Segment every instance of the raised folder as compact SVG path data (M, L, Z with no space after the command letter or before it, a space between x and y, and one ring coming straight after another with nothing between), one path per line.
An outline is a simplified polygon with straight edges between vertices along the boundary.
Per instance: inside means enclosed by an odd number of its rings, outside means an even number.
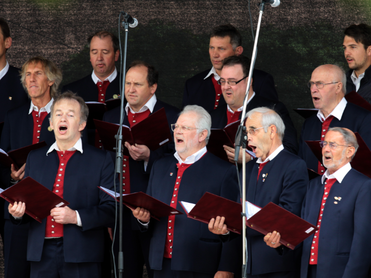
M95 128L93 119L102 120L105 112L113 109L121 105L121 98L117 98L115 99L111 99L107 100L104 102L93 101L89 101L85 102L87 105L89 109L89 115L87 125L88 128Z
M315 232L318 229L313 225L283 208L271 202L261 209L250 202L246 202L246 212L247 218L246 223L247 227L251 228L265 235L270 232L277 231L281 234L281 239L280 243L291 249ZM242 208L241 204L232 201L216 195L206 192L196 205L185 202L180 202L186 212L188 217L205 223L209 223L210 219L219 216L224 216L228 230L237 233L241 233L242 227L242 221L241 216Z
M151 150L155 150L168 142L172 141L172 138L167 119L165 109L161 107L161 109L152 114L142 121L132 126L131 128L127 126L123 126L122 131L124 143L126 141L131 144L146 145ZM96 120L94 121L103 145L106 150L115 151L116 143L115 134L116 136L120 125ZM126 155L128 151L125 149Z
M25 162L26 164L27 157L29 153L30 152L39 148L46 146L46 145L45 141L43 141L38 143L24 147L15 150L9 151L7 154L4 150L0 149L0 162L3 166L10 167L12 163L18 169L22 167Z
M26 205L26 213L37 221L41 223L42 219L46 218L50 214L50 210L56 207L63 207L68 205L69 203L41 184L36 181L30 177L26 177L26 178L22 180L14 185L6 189L1 191L0 196L13 205L14 202L24 202Z
M134 192L136 193L124 194L122 195L123 204L132 209L139 207L143 208L149 211L152 217L157 220L162 217L166 217L172 215L178 215L183 213L176 209L150 196L143 192ZM119 202L120 194L116 192L100 186L100 189L107 193Z

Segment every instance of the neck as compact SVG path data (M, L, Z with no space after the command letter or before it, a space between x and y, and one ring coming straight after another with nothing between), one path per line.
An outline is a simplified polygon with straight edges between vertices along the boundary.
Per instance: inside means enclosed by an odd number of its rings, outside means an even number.
M63 142L65 141L61 141L57 139L56 142L58 147L60 151L66 151L70 149L75 145L78 140L78 139L74 142L69 141Z
M4 54L2 58L0 58L0 72L6 65L6 58Z
M34 106L35 105L39 110L44 107L49 103L51 99L50 95L47 96L49 97L37 98L32 98L31 100Z

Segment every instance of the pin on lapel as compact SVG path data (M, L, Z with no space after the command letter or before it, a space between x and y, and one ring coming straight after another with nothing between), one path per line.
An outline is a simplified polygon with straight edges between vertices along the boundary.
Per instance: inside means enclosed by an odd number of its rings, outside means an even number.
M263 180L261 181L265 182L266 177L267 179L268 173L264 173L266 174L262 174Z
M173 173L171 171L170 176L173 176Z
M338 201L341 201L342 197L339 197L335 196L334 199Z

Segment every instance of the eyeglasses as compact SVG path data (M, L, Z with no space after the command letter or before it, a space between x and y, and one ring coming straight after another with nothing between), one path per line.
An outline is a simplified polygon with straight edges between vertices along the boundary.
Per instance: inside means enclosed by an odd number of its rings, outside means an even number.
M249 128L247 131L247 133L251 135L254 135L258 132L256 131L265 127L260 127L258 128Z
M231 86L235 86L236 85L249 76L246 76L241 79L237 81L227 81L224 79L222 79L222 78L217 81L217 82L219 85L223 85L223 87L226 83Z
M325 85L334 84L340 83L338 82L340 81L336 82L324 83L320 81L314 82L311 81L307 83L308 88L311 89L314 84L318 90L319 89L325 88L324 87Z
M179 128L181 132L190 131L188 130L199 129L195 127L191 127L175 124L171 124L171 130L174 131Z
M329 145L330 149L334 150L339 146L347 147L351 147L351 145L341 145L334 142L320 141L319 143L321 147L322 148L327 147L325 146Z

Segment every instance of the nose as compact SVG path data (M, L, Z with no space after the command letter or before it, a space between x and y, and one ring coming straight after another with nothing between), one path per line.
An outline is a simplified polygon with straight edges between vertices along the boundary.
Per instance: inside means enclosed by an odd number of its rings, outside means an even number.
M103 61L103 53L102 52L98 52L97 57L97 59L101 61L102 59Z
M349 50L346 46L344 49L344 54L346 57L349 53Z

